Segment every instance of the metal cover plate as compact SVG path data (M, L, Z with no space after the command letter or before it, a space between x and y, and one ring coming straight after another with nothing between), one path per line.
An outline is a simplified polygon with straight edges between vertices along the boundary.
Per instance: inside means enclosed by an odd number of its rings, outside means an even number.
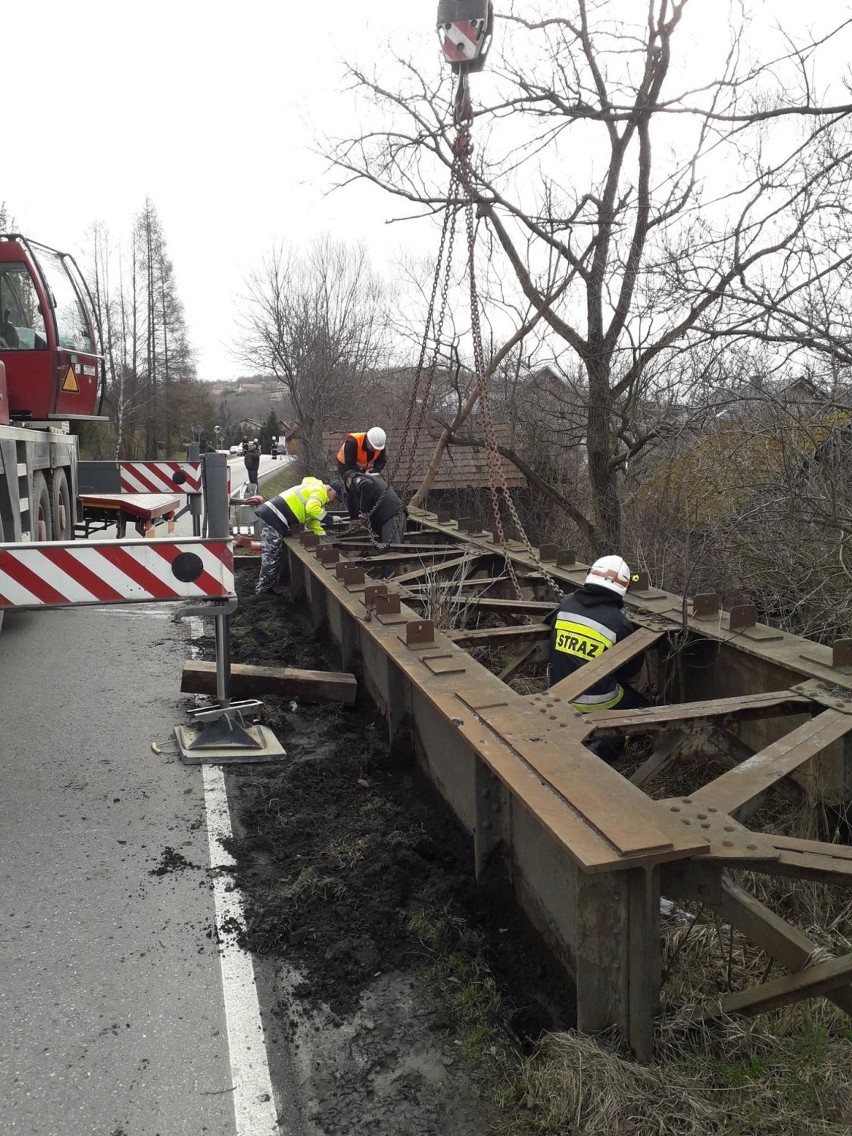
M246 727L247 732L255 738L260 748L248 750L242 747L222 747L206 749L190 749L192 745L197 739L202 730L179 725L174 728L182 762L195 765L207 763L220 764L254 763L275 760L286 756L286 751L271 731L263 725L255 725Z

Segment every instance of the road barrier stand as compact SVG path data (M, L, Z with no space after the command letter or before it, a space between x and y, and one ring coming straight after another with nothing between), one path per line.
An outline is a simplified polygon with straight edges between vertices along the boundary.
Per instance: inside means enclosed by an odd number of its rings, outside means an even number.
M190 762L262 761L285 754L272 732L258 723L263 704L256 700L234 703L230 697L230 652L229 617L236 607L234 580L233 545L229 529L228 475L225 455L206 454L199 475L209 535L178 539L156 539L152 528L143 539L0 544L0 611L180 601L194 601L193 605L177 612L177 620L190 615L214 619L215 628L218 705L189 711L200 726L193 730L175 727L183 760ZM180 463L136 463L174 466Z

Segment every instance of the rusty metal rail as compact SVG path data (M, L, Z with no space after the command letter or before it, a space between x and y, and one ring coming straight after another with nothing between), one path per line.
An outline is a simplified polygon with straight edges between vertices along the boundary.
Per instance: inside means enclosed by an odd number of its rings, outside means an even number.
M806 957L795 931L776 915L732 893L724 873L732 867L852 885L852 849L752 832L743 824L744 816L778 780L793 775L818 754L844 796L852 716L852 679L832 662L848 657L722 611L705 597L692 603L652 588L645 579L628 597L631 617L646 630L633 638L651 655L651 668L662 689L678 677L677 699L648 711L579 715L570 704L579 691L558 688L524 697L502 680L543 659L541 626L516 622L539 617L547 588L522 544L508 552L528 594L516 603L499 599L506 563L488 533L465 532L433 514L415 513L420 530L409 545L379 559L399 572L384 585L368 580L363 545L315 538L310 534L285 542L292 588L307 599L316 627L326 625L341 647L343 669L353 670L385 715L392 747L412 751L472 837L476 872L506 871L521 902L577 984L578 1027L588 1032L616 1025L641 1059L652 1055L654 1018L660 999L659 894L702 899L791 971ZM647 732L654 740L655 758L640 780L643 787L690 742L725 748L735 768L683 799L658 801L597 758L583 743L598 730L603 734ZM747 1013L820 993L852 1009L844 959L809 982L796 975L731 999L728 1012ZM424 586L439 587L442 579L474 599L486 591L493 602L468 609L514 625L442 633L421 615ZM569 552L541 549L541 558L567 591L582 582L586 571ZM470 656L462 645L516 643L524 648L495 674ZM609 670L620 665L613 649Z

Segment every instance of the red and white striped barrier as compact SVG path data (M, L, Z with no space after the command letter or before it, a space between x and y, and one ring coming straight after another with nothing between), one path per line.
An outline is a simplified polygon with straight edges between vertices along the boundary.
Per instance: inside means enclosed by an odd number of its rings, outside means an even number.
M199 462L145 462L123 461L119 463L121 492L134 493L161 493L166 492L199 493L201 489L201 467Z
M0 545L0 609L54 607L195 599L234 599L233 543L229 540L219 539L187 538L179 541L142 539L111 541Z

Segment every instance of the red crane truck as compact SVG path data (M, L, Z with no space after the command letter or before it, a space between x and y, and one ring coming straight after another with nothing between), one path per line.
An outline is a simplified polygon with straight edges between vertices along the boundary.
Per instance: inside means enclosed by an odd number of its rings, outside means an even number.
M71 431L73 422L99 419L102 373L91 296L73 258L16 234L0 234L0 543L73 539L76 513L78 440Z

